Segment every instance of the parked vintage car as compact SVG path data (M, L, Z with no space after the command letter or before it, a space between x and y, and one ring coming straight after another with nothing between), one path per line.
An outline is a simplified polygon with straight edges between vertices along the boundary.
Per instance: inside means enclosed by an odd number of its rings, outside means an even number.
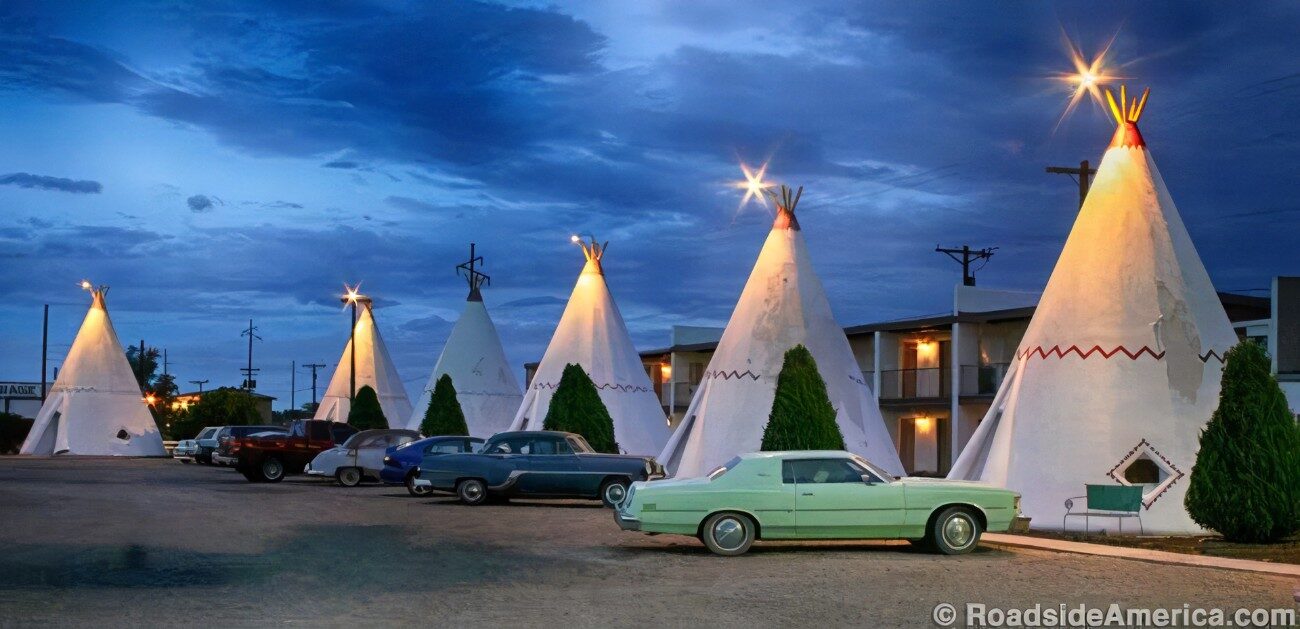
M388 448L406 444L420 438L420 434L414 430L394 429L377 429L358 432L342 444L322 451L303 469L310 476L334 477L340 486L353 487L367 479L379 481L384 458Z
M581 435L552 431L517 431L500 433L491 437L477 453L428 456L421 462L414 487L455 493L463 504L479 505L493 498L572 498L599 499L609 506L617 504L624 498L628 486L634 481L663 478L663 468L651 457L596 453Z
M268 433L286 433L288 429L281 426L259 425L238 425L221 427L217 434L217 449L211 456L213 463L223 466L232 466L238 462L238 452L242 444L242 439L253 436L258 436Z
M388 448L383 459L384 465L380 473L380 479L387 484L404 485L412 496L424 496L431 493L433 489L426 487L415 487L414 482L416 478L415 470L427 456L473 452L485 442L483 438L460 436L434 436Z
M212 456L218 445L217 437L222 426L208 427L201 431L195 439L197 450L194 456L195 462L209 465L213 464Z
M323 420L295 420L288 426L288 432L245 437L241 441L236 468L251 482L280 482L286 475L302 473L306 465L320 452L344 442L359 431L346 423Z
M737 457L702 477L633 484L625 501L617 509L614 516L621 529L652 533L673 533L698 537L714 553L727 556L744 554L756 539L906 539L944 554L960 554L974 550L983 531L1007 531L1019 510L1019 493L980 483L916 478L896 479L858 455L841 451L756 452Z
M172 451L172 458L179 460L183 463L192 463L197 461L197 457L200 451L199 440L207 434L216 432L220 427L206 427L201 430L195 438L191 439L180 440Z

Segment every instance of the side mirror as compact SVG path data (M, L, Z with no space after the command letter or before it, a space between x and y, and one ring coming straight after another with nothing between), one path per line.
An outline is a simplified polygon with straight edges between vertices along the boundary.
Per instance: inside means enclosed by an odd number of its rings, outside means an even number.
M863 483L869 485L873 485L880 481L871 474L862 474L861 479Z

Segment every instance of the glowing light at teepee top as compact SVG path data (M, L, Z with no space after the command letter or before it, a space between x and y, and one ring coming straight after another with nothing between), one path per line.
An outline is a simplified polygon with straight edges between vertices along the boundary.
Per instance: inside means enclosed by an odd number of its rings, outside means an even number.
M344 282L345 293L340 298L345 308L349 305L356 303L365 303L369 301L369 298L359 292L361 284L359 281L355 286L350 286Z
M1089 97L1099 106L1105 107L1101 91L1106 84L1125 78L1114 74L1113 65L1108 58L1110 48L1114 41L1113 37L1097 56L1089 61L1078 47L1068 40L1066 42L1074 69L1072 72L1060 73L1053 78L1073 88L1066 108L1057 124L1059 125L1078 105L1085 95Z
M745 190L745 194L741 201L741 206L745 205L751 198L756 199L766 207L765 190L774 187L776 184L763 181L768 165L765 161L755 172L742 162L740 166L746 181L736 182L734 187Z
M92 290L93 286L89 280L83 279L79 284L80 288L88 291Z

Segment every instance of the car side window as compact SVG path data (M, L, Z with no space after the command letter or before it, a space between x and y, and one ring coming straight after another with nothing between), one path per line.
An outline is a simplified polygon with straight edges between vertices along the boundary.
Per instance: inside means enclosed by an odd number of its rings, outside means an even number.
M300 422L292 425L290 433L290 436L295 437L302 437L306 436L305 431L306 427L305 423Z
M307 425L311 440L325 440L330 439L330 427L325 425L322 423L312 423Z
M458 442L454 441L431 444L425 451L427 453L436 453L440 454L445 453L457 453L462 452Z
M554 442L555 453L562 455L570 455L574 454L574 451L567 439L556 439Z
M800 484L862 483L861 472L847 460L841 459L804 459L783 462L783 480L787 478L793 478L793 482Z

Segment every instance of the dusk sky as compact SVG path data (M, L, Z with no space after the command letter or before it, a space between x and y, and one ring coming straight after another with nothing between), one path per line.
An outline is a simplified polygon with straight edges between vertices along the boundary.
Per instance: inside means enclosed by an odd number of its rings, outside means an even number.
M814 263L843 326L949 310L960 267L933 251L936 244L1001 247L979 277L980 286L1041 291L1073 222L1078 196L1073 181L1043 168L1100 159L1114 126L1090 101L1059 123L1071 88L1049 77L1071 69L1065 36L1093 56L1114 36L1110 57L1130 88L1152 87L1141 130L1217 289L1243 292L1266 288L1274 275L1298 273L1300 190L1300 3L644 2L519 3L435 2L4 2L0 15L0 380L38 380L42 304L51 304L51 366L65 355L90 299L76 285L83 278L111 286L108 305L121 341L167 348L178 382L209 378L208 387L239 384L246 348L239 331L255 319L260 391L289 403L290 361L336 363L345 343L349 318L337 301L345 282L360 282L412 397L424 383L466 298L466 286L452 271L476 241L493 281L483 292L513 365L539 360L584 260L568 236L587 232L610 242L605 275L639 348L667 346L671 325L725 325L771 222L770 209L740 205L739 164L770 161L769 179L806 187L798 212ZM298 404L310 400L305 369L298 377Z

